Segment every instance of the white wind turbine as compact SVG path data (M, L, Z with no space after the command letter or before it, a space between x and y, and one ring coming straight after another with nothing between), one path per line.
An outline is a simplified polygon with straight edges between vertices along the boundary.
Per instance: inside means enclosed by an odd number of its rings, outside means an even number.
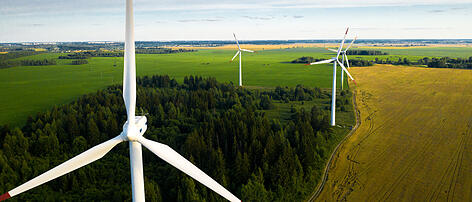
M341 51L342 57L342 64L344 64L346 60L347 67L349 70L350 66L349 61L347 56L347 52L351 47L356 40L357 39L357 35L351 42L350 44L345 50ZM344 72L342 72L341 75L341 89L343 89L344 79ZM327 48L327 50L334 52L338 52L338 50Z
M150 150L159 157L170 164L219 194L230 201L235 202L240 200L210 177L167 145L146 139L143 136L147 128L147 118L144 116L135 116L136 94L136 78L135 55L134 27L133 4L133 0L126 0L126 19L125 56L123 90L123 96L127 111L127 121L124 125L121 134L110 140L96 146L67 161L48 171L0 196L0 200L4 200L22 193L28 190L54 179L95 161L101 158L118 144L124 141L128 141L130 149L130 159L132 190L132 199L136 202L145 202L145 197L142 156L142 145Z
M333 62L333 75L332 94L331 115L331 126L335 126L335 120L336 100L336 70L337 64L339 64L344 72L355 82L354 78L352 77L348 71L344 66L339 60L339 55L341 54L345 39L348 32L349 28L347 28L343 39L337 51L336 50L337 53L336 57L326 60L315 62L306 65L324 64Z
M233 35L235 39L236 43L238 47L238 50L234 57L230 60L233 61L238 55L239 53L239 86L242 86L242 54L243 50L245 52L249 52L253 53L255 51L245 49L241 49L241 48L237 39L234 33L233 34Z

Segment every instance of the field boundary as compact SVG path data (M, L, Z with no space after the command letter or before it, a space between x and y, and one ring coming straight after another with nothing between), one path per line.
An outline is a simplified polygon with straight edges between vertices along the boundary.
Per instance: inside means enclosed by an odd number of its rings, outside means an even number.
M308 200L310 202L315 201L315 199L319 196L325 185L328 178L329 168L331 165L333 161L333 159L339 148L357 129L359 126L361 122L359 109L357 108L356 95L356 91L353 91L353 95L352 100L355 112L356 125L354 127L342 140L335 148L330 157L325 167L323 176L321 181L318 185L316 190L313 194Z

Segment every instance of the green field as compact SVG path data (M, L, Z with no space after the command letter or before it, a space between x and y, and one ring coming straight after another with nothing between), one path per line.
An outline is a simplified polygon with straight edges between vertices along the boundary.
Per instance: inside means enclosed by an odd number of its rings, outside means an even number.
M47 110L53 106L68 103L82 95L96 91L112 84L120 84L122 79L123 58L90 58L89 64L76 66L70 64L72 60L57 60L58 65L48 66L39 66L17 67L5 69L0 69L0 83L1 87L0 108L0 125L7 124L15 126L21 126L29 115L33 115L38 112ZM254 53L244 53L243 58L243 80L244 86L257 87L293 86L300 84L308 86L317 86L323 88L331 88L331 79L332 73L330 64L309 67L299 64L287 63L302 56L311 56L317 58L332 58L334 54L321 48L292 48L261 51ZM193 75L216 77L220 81L238 83L238 61L228 62L236 51L230 50L201 50L197 52L170 54L148 55L137 55L137 76L161 74L166 74L182 82L184 76ZM450 56L457 55L461 57L472 55L472 48L412 48L410 49L381 49L391 54L400 54L398 55L376 56L360 56L364 58L386 57L397 58L407 55L412 60L416 60L425 56ZM49 53L20 58L16 60L31 59L57 58L61 54Z

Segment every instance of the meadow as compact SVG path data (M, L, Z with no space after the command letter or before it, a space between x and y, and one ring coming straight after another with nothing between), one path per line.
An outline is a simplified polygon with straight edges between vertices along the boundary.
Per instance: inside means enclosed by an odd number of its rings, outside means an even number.
M41 111L45 111L53 106L68 103L76 99L81 95L93 92L113 84L118 84L122 82L123 58L102 58L89 58L89 64L81 65L70 65L71 60L57 60L58 64L51 66L26 66L4 69L0 69L0 83L2 87L0 91L4 96L0 96L0 125L7 124L18 126L25 122L27 117ZM243 61L243 81L245 86L260 86L265 87L286 86L295 86L300 83L309 86L320 86L327 89L330 85L330 66L309 67L299 64L284 63L297 58L301 55L324 55L330 54L319 48L300 53L287 54L283 51L278 50L258 52L254 54L244 54ZM161 74L166 74L182 82L184 76L197 75L208 77L214 77L223 82L232 82L237 84L238 78L238 61L229 62L235 51L225 50L199 50L198 52L188 53L152 55L137 55L137 76ZM33 59L56 58L61 54L50 53L20 58L17 59Z
M57 65L47 66L26 66L0 69L0 83L1 87L0 108L0 125L7 124L20 127L30 115L34 115L38 112L48 110L53 106L68 103L76 99L81 95L93 92L113 84L118 84L122 82L122 76L123 58L97 58L89 58L89 63L82 65L71 65L71 60L57 60ZM293 64L288 62L303 56L311 56L317 58L330 58L335 55L321 47L304 47L298 46L289 47L281 46L277 49L271 46L247 46L259 50L255 53L243 53L243 84L247 87L265 87L288 86L293 87L299 84L312 87L331 88L332 68L330 64L309 67L301 64ZM199 50L198 52L153 55L149 54L137 54L137 76L161 74L162 75L169 75L179 81L183 80L184 76L193 75L208 77L215 77L218 81L238 84L238 61L229 62L236 51L230 47L218 49ZM417 60L423 57L423 52L427 51L429 55L442 56L453 55L460 51L464 56L471 52L472 48L448 48L435 47L431 48L411 48L411 51L401 52L405 49L385 49L390 55L383 56L351 56L371 59L377 57L382 58L389 57L395 60L406 55L412 60ZM56 58L63 54L57 53L49 53L19 58L16 60L29 59L37 59ZM341 86L339 80L337 86Z
M378 65L374 67L352 67L352 75L358 78L358 86L354 89L362 123L357 131L342 144L330 168L326 185L317 200L322 201L472 201L472 195L472 129L472 108L468 107L472 105L472 70L438 69L384 65Z

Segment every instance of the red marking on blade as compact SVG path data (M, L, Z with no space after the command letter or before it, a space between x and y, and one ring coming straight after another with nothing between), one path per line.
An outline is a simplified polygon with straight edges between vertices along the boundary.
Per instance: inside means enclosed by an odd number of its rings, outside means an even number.
M347 34L349 29L349 27L348 27L345 34Z
M309 64L305 64L305 66L311 65Z
M357 86L357 82L356 84L355 80L352 81L355 83L356 87Z
M8 192L0 196L0 201L7 200L5 199L11 198L11 197Z

